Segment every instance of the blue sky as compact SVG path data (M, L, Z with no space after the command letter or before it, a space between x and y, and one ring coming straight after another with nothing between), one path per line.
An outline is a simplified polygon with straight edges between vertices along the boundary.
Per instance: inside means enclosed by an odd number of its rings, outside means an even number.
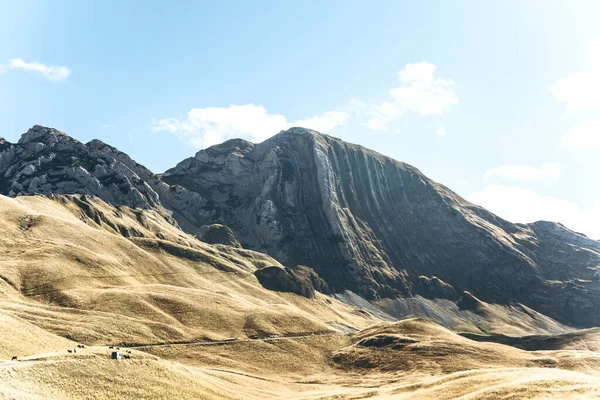
M411 164L463 196L514 222L552 219L600 240L600 190L597 181L600 160L600 1L281 1L173 1L0 1L0 135L13 142L34 123L55 127L84 142L96 137L119 148L156 172L161 172L205 146L237 135L258 142L291 125L304 125L365 146Z

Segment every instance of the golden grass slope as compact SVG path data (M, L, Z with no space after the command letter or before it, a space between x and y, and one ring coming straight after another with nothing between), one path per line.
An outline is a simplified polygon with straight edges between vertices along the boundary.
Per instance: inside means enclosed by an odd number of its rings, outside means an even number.
M84 349L71 356L55 354L47 355L40 359L24 360L17 365L5 366L0 365L0 398L29 399L33 398L80 399L96 398L155 399L214 399L239 399L242 391L250 398L258 399L266 397L271 397L288 390L283 384L272 384L268 387L253 387L253 380L242 376L231 375L224 379L218 374L187 367L181 364L164 361L155 357L136 352L131 360L115 361L107 357L110 350L97 348Z
M9 198L0 196L0 399L88 399L92 398L203 399L320 399L395 398L399 399L594 398L600 397L600 362L597 330L575 331L560 335L501 338L530 346L530 351L498 343L498 336L463 337L428 320L413 318L386 324L369 314L320 293L313 299L265 290L253 275L254 269L279 263L264 254L223 246L207 245L184 233L156 212L111 207L99 200L82 196L58 196L52 199L40 196ZM116 361L110 359L111 346L129 346L131 359ZM68 353L80 342L88 347ZM20 356L18 361L9 360L14 355ZM358 329L354 335L342 333Z
M51 333L21 319L12 317L4 312L0 311L0 359L5 359L13 357L14 355L33 354L40 353L73 347L73 342L64 338Z
M200 342L278 336L304 336L297 341L311 339L313 334L335 334L341 325L359 330L377 319L355 311L337 300L318 294L314 300L293 294L272 292L263 288L252 273L258 267L280 264L264 254L223 246L207 245L184 233L155 212L112 207L97 199L84 196L57 196L52 199L41 196L10 198L0 197L0 360L19 355L19 362L0 361L0 398L102 398L110 394L126 398L241 398L236 394L244 388L244 398L277 397L286 387L281 384L262 387L254 382L265 380L229 372L191 369L175 362L153 357L138 357L118 363L108 358L108 346L126 343L131 345ZM268 365L272 372L277 365L289 371L294 370L286 350L277 350L284 345L259 342L253 343L235 342L240 348L263 347L236 359L232 348L208 358L210 363L239 370ZM315 350L311 346L289 343L295 350L295 363L323 365L323 353L340 344L334 339ZM78 343L101 346L102 351L85 355L68 353ZM172 359L191 360L183 344L170 354ZM188 364L207 364L196 358Z
M594 352L569 350L561 351L529 352L500 344L475 342L460 336L428 320L411 319L392 324L378 324L357 333L351 339L343 335L305 337L301 338L249 339L221 345L173 345L151 346L132 351L132 359L119 361L108 360L110 349L104 347L89 347L76 354L67 354L65 350L26 359L18 363L0 362L0 398L48 398L71 399L104 398L115 395L120 398L245 399L459 399L535 398L539 399L596 398L600 395L600 357Z
M355 335L353 344L333 354L332 359L340 368L385 371L403 371L425 373L436 375L461 371L495 367L500 368L547 367L579 370L583 372L600 371L600 354L592 351L576 351L577 363L570 356L576 353L567 350L547 351L528 351L496 343L470 340L436 324L428 319L412 318L392 324L379 324L364 330Z
M254 269L267 265L279 265L276 261L264 254L223 246L212 246L202 243L171 225L155 212L111 207L99 200L78 196L61 196L53 200L40 196L12 198L0 197L0 233L0 310L11 316L34 324L48 331L73 340L90 344L145 343L295 334L334 331L334 323L360 328L371 322L361 314L354 314L350 308L333 299L320 295L313 300L290 294L273 292L262 288L253 274Z

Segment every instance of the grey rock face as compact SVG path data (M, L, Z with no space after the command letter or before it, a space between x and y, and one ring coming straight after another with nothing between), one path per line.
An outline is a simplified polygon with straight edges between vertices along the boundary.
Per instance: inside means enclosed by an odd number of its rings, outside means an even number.
M22 193L73 193L95 195L113 204L121 204L136 208L151 208L159 205L158 194L135 172L146 172L140 169L134 169L114 157L107 155L98 141L83 144L56 130L35 125L14 145L0 153L0 173L4 181L3 192L13 196Z
M204 203L200 196L181 187L172 187L161 181L149 170L132 160L129 156L98 140L84 144L57 130L36 125L21 137L17 144L11 144L3 140L0 143L0 193L12 196L35 193L46 194L77 194L94 195L113 205L147 209L154 208L174 215L183 225L187 224L187 210L200 208Z
M206 207L199 214L203 217L197 223L217 222L225 224L233 229L243 246L273 255L288 265L300 264L314 267L327 281L334 291L348 289L375 297L379 294L410 293L403 270L393 268L383 248L372 246L377 240L371 228L359 221L338 197L338 192L343 193L328 155L328 144L316 139L324 137L305 130L296 131L290 130L256 146L242 140L232 140L199 152L194 158L188 159L163 175L163 180L171 184L177 184L199 193L208 200ZM361 267L366 264L373 265L369 270Z
M456 299L464 290L489 303L521 302L564 322L585 326L600 324L600 316L591 309L600 306L597 277L600 272L600 243L571 232L555 223L538 223L530 225L512 224L463 199L445 187L430 180L415 168L356 145L302 128L293 128L257 145L237 139L203 150L165 173L162 178L166 182L183 186L207 199L206 205L196 213L198 225L217 222L231 227L243 246L267 253L287 265L303 264L314 268L336 293L348 289L371 299L419 294L429 298Z

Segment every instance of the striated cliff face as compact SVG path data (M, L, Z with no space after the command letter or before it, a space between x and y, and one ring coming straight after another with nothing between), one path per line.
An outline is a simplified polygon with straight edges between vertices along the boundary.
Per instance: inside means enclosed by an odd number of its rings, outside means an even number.
M317 269L335 290L349 289L371 298L398 294L410 294L412 285L407 277L438 276L461 288L476 286L484 288L486 299L500 300L523 290L536 280L536 264L511 234L485 219L485 214L442 186L428 179L415 168L363 148L308 130L297 128L282 133L258 145L239 140L232 140L199 152L194 158L187 159L163 175L165 182L180 185L197 192L209 200L203 214L207 220L219 222L231 227L244 246L271 254L285 263L309 265ZM505 274L521 277L517 282L500 279ZM526 233L524 228L510 226L515 232Z
M97 140L83 144L53 129L36 126L26 133L16 145L0 139L0 193L15 196L21 193L64 194L77 193L97 196L111 204L157 210L172 217L182 229L208 241L228 243L267 253L291 270L264 270L264 281L276 288L278 276L288 283L286 290L308 292L296 288L296 282L321 282L313 288L339 293L350 290L370 300L403 296L457 302L465 290L487 303L521 303L565 323L581 326L600 325L600 315L596 311L600 305L600 243L555 223L512 224L463 199L445 187L427 178L417 169L364 148L303 128L291 128L258 145L237 138L205 149L159 176L133 161L125 154ZM309 271L299 279L293 271Z
M463 199L443 186L429 179L415 168L356 145L303 128L293 128L257 145L238 139L205 149L165 173L162 178L167 183L180 185L199 194L208 200L199 215L198 225L216 222L230 226L244 247L268 253L286 265L302 264L314 268L327 282L333 291L351 290L371 299L416 294L431 298L455 299L466 289L482 300L496 303L521 302L560 320L580 325L599 324L600 318L590 309L600 305L598 274L600 270L600 244L556 224L543 222L527 225L510 223Z
M354 195L353 204L359 204L357 196L363 196L367 189L368 180L359 180L357 187L345 188L339 184L348 177L337 173L352 174L350 164L355 164L350 158L346 169L339 169L331 163L341 162L332 151L328 138L305 130L289 130L257 146L242 140L232 140L199 152L195 157L186 160L164 174L162 179L168 183L180 185L208 199L197 224L202 225L212 222L222 223L232 228L243 246L271 254L288 265L303 264L317 269L334 290L349 289L371 297L410 293L409 285L403 268L395 268L384 247L379 245L377 236L363 218L357 218L346 199L348 195ZM357 171L363 168L363 164L356 164Z

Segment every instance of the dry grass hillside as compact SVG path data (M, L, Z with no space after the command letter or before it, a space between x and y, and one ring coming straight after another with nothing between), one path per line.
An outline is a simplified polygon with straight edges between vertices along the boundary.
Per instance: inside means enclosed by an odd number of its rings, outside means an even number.
M270 291L261 287L253 273L257 267L280 264L266 255L232 247L207 245L182 232L155 212L114 208L98 200L75 196L62 196L54 200L39 196L12 198L0 197L0 229L2 236L0 243L0 303L2 312L53 333L73 340L90 344L139 344L207 340L275 335L295 335L319 332L333 332L336 323L359 328L367 325L370 319L363 314L355 314L340 302L320 295L315 299Z
M280 264L264 254L222 245L208 245L181 231L157 212L112 207L97 199L80 196L58 196L51 199L40 196L9 198L0 195L0 399L82 399L110 397L160 399L258 399L281 398L328 399L385 398L563 398L570 397L595 398L600 396L600 362L597 330L575 331L559 335L517 337L497 335L464 337L429 320L408 319L395 323L384 323L372 313L318 293L312 298L264 289L253 274L257 268ZM116 346L129 358L117 361L109 359Z

